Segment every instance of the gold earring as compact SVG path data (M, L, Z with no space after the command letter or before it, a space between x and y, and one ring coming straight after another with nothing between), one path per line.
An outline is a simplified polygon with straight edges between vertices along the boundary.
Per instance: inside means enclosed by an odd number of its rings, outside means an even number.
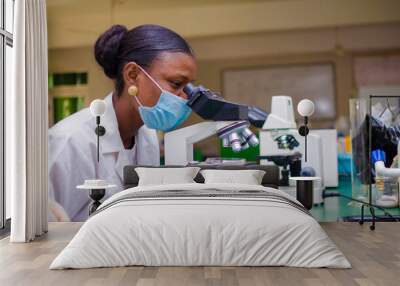
M138 90L137 86L133 85L131 85L128 89L128 94L131 96L136 96L138 92Z

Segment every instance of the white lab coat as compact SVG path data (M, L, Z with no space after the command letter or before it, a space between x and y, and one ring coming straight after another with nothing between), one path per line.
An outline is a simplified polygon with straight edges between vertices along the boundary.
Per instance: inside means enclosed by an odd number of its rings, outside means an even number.
M49 198L62 206L72 221L84 221L88 216L88 207L91 201L88 195L88 190L78 190L75 186L83 184L85 179L104 179L109 183L119 186L113 189L107 189L105 198L122 190L123 167L129 164L146 165L160 165L159 145L156 131L143 125L139 130L135 138L135 146L130 150L125 150L119 132L116 116L112 102L112 93L105 98L106 106L106 112L101 118L101 123L106 129L105 135L100 138L100 164L97 163L97 138L95 133L96 121L87 107L80 111L59 122L49 130Z

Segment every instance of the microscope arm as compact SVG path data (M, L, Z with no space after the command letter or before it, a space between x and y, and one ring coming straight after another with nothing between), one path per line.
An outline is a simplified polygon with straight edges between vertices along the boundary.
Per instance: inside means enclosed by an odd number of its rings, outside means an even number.
M191 161L193 161L193 146L194 144L214 135L218 133L218 130L222 129L228 126L232 125L232 121L210 121L206 122L203 122L179 129L166 133L164 138L165 154L165 165L187 165Z
M269 114L263 110L253 106L248 106L228 101L212 91L201 86L195 86L190 83L185 86L184 91L189 97L188 105L192 110L205 120L220 121L248 121L256 127L261 128Z

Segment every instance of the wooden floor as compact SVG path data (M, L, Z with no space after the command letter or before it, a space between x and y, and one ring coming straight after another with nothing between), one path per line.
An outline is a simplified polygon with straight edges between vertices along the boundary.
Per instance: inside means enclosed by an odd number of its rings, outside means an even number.
M78 223L51 223L48 234L35 242L27 244L10 244L7 238L0 241L0 286L35 285L69 286L82 285L138 285L142 286L159 285L175 286L182 285L254 285L258 286L267 285L400 285L400 223L379 223L375 231L370 231L368 225L360 226L356 223L341 223L327 223L321 224L332 239L344 253L352 264L353 268L348 270L332 269L312 269L281 267L133 267L90 269L84 270L48 270L49 264L62 249L82 225Z

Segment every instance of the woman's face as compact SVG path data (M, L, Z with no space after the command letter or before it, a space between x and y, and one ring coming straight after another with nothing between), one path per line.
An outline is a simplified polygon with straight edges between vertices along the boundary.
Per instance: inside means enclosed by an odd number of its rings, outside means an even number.
M192 56L182 53L165 52L152 62L151 66L146 70L151 77L160 85L162 89L166 90L182 98L187 99L187 95L183 91L184 86L188 83L194 81L197 70L197 65L195 60ZM146 74L137 67L138 66L132 65L133 70L132 74L136 77L134 81L138 89L138 93L137 95L141 103L145 106L151 107L155 105L160 97L161 91ZM130 83L129 82L125 84L129 87Z

